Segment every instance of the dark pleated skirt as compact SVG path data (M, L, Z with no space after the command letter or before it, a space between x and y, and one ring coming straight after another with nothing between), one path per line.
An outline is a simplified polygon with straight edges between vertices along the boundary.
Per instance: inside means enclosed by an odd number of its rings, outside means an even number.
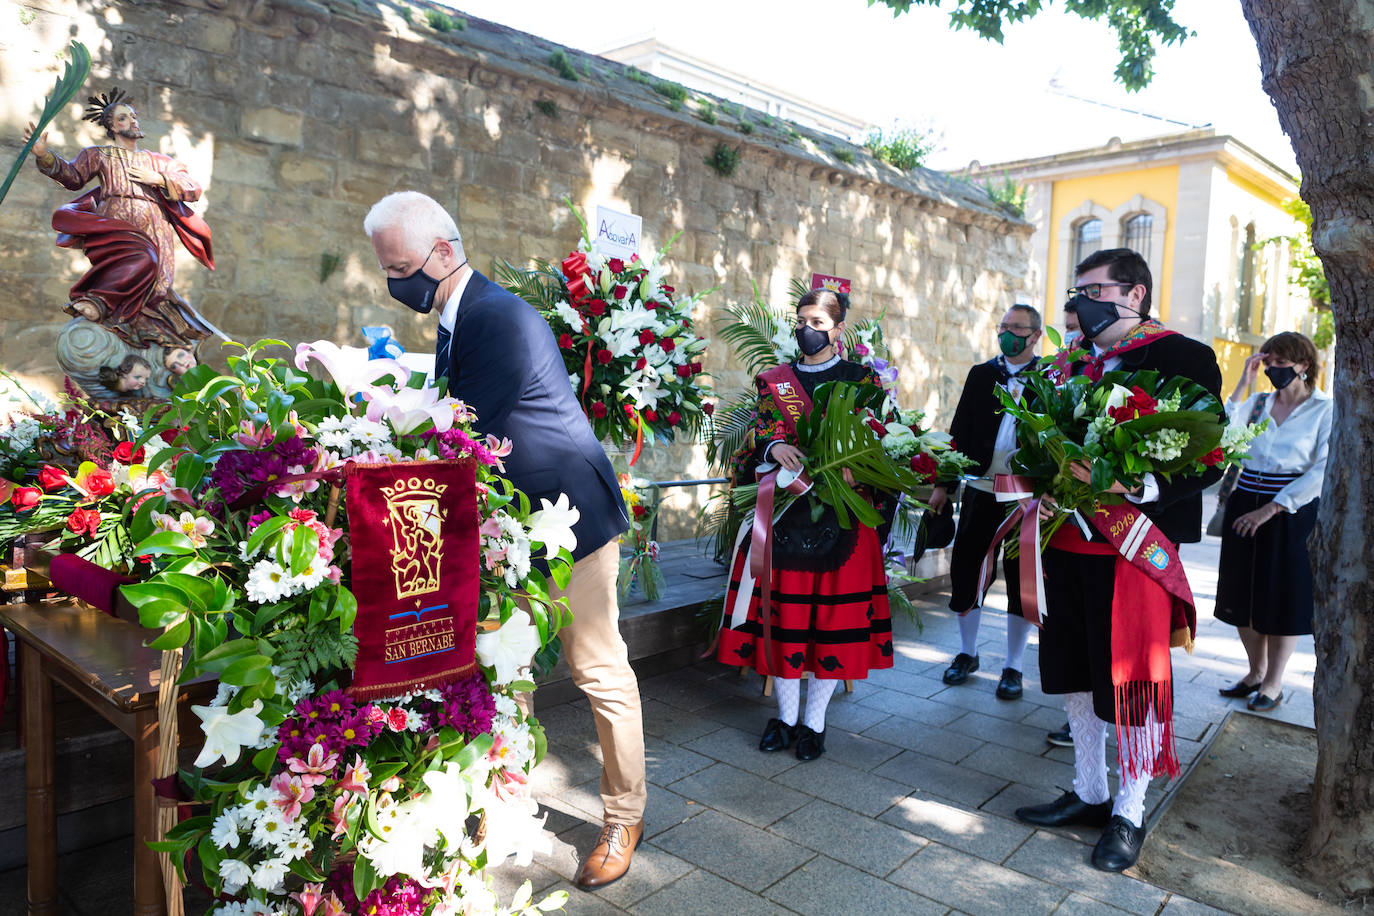
M1227 501L1221 549L1217 595L1214 614L1217 619L1235 626L1248 626L1260 634L1277 636L1308 635L1313 632L1313 585L1307 542L1314 528L1320 501L1314 500L1293 513L1282 512L1260 527L1254 537L1241 537L1232 530L1235 519L1271 501L1272 495L1236 489Z

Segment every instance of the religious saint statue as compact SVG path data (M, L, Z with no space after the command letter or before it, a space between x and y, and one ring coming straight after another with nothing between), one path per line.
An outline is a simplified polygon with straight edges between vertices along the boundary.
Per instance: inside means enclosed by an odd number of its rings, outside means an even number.
M100 185L58 209L51 220L60 247L84 249L92 267L72 288L68 312L107 327L135 350L155 346L192 355L198 342L216 332L173 288L175 244L177 238L198 261L213 270L210 227L186 205L200 198L202 190L183 165L170 157L139 148L138 141L145 137L126 92L114 87L108 94L90 97L84 118L105 128L110 145L84 148L69 162L49 149L44 132L32 147L39 171L71 190L79 190L96 178ZM36 129L30 122L25 142Z

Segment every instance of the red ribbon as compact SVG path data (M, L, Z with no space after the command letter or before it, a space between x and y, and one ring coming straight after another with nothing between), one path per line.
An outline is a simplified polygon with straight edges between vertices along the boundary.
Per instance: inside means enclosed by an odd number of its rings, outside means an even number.
M980 604L990 586L998 551L1003 542L1019 524L1018 542L1021 560L1018 586L1024 619L1038 626L1042 625L1043 589L1042 561L1039 546L1039 498L1032 498L1026 506L1015 505L994 536L980 567L977 588ZM994 493L999 502L1008 502L1030 497L1034 483L1028 478L1016 475L997 475L994 479Z
M643 422L642 413L636 411L634 415L636 423L636 428L635 449L628 463L631 467L636 463L642 452L643 440L643 430L644 426Z
M771 582L772 560L773 508L779 470L775 468L758 477L758 490L751 536L750 561L751 574L760 586L759 616L763 634L763 652L771 670L779 674L783 671L780 658L774 655L772 639ZM798 495L804 494L813 484L806 472L802 472L784 487L786 491Z
M574 252L564 258L561 264L562 271L566 279L566 284L574 304L579 304L589 298L591 292L587 282L590 273L585 253L579 252Z

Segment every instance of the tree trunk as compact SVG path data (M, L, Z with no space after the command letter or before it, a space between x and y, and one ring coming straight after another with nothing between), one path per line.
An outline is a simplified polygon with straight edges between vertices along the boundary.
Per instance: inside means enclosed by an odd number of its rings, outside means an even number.
M1335 419L1320 513L1311 544L1315 582L1315 706L1319 753L1314 788L1312 827L1303 852L1314 878L1350 896L1374 890L1374 634L1374 593L1368 569L1374 537L1374 166L1374 0L1242 0L1242 6L1258 45L1264 88L1276 107L1303 174L1302 196L1314 212L1313 242L1329 280L1337 335L1335 362Z

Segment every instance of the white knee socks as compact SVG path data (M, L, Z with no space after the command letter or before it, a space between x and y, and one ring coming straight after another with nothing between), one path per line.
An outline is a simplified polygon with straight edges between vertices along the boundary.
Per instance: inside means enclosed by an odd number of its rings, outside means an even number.
M1119 775L1119 787L1114 800L1113 813L1127 819L1136 827L1143 827L1143 813L1145 796L1151 780L1149 774L1143 772L1133 777L1122 768ZM1144 726L1125 726L1121 728L1122 735L1117 739L1128 741L1132 746L1146 749L1139 762L1142 768L1149 768L1160 754L1163 745L1164 729L1161 723L1157 721L1154 710L1149 709Z
M778 717L788 726L797 725L800 691L800 678L788 678L774 677L774 690L778 705Z
M1088 804L1099 804L1107 802L1110 797L1105 752L1105 742L1107 734L1107 724L1095 715L1091 692L1066 693L1064 700L1073 741L1075 769L1074 791L1082 801Z
M1011 668L1017 671L1023 671L1023 664L1024 654L1031 633L1035 625L1015 614L1007 614L1006 618L1007 628L1007 653L1005 667Z
M961 639L961 652L977 658L977 639L982 608L975 606L966 613L958 617L958 621Z
M840 682L834 679L821 679L813 676L810 681L807 693L807 703L804 724L813 731L819 733L824 731L826 711L830 700L837 686Z

